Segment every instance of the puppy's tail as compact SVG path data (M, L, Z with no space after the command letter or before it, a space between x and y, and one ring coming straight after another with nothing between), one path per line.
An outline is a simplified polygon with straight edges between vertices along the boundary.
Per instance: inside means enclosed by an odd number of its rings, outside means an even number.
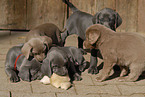
M73 12L78 11L78 9L71 3L67 0L61 0L70 7Z

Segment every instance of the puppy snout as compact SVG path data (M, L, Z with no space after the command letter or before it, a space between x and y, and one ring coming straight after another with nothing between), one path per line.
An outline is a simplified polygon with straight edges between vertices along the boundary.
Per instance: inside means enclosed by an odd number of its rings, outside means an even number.
M108 28L110 28L110 26L108 22L105 22L102 24Z
M55 73L61 76L64 76L68 74L68 71L66 67L61 67L63 68L59 68L56 70L54 70Z
M36 55L35 58L39 61L43 61L45 58L45 54L39 54L41 55Z

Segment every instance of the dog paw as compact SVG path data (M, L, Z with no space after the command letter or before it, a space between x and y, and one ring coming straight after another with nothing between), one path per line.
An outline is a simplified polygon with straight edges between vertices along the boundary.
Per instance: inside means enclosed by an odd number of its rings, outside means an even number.
M85 67L87 66L82 65L80 67L79 65L79 69L82 73L83 72L85 71Z
M98 72L97 66L95 67L91 67L88 69L88 73L93 74L97 74Z
M118 81L123 82L132 82L136 81L136 79L132 79L127 76L125 77L120 77L119 76Z
M41 83L46 84L50 84L50 78L48 76L44 76L40 81Z
M20 81L20 79L16 74L12 74L11 78L10 76L10 81L15 83Z
M103 81L102 77L98 77L97 76L96 81L101 82Z
M83 80L82 79L82 78L79 74L75 73L77 74L74 74L74 80L79 81Z

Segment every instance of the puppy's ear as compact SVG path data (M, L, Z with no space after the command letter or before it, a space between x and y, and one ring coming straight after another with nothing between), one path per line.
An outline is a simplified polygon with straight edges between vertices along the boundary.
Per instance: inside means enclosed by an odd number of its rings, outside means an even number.
M24 54L24 55L28 60L30 55L30 54L32 47L32 45L31 47L28 41L27 43L25 43L21 50L22 54Z
M96 44L97 39L98 40L100 36L100 31L99 31L96 29L91 29L91 28L87 30L86 33L86 39L92 46L95 42Z
M45 59L44 60L41 67L41 72L45 75L47 75L50 79L51 77L52 73L53 75L53 71L52 68L53 70L50 60L46 59Z
M101 12L97 12L93 17L92 20L93 24L98 24L99 22L99 16Z
M122 19L118 13L116 11L116 18L115 22L116 24L116 28L120 26L122 23Z
M50 48L52 45L52 39L51 38L46 36L42 36L41 38L44 44L46 44L49 50L49 46Z

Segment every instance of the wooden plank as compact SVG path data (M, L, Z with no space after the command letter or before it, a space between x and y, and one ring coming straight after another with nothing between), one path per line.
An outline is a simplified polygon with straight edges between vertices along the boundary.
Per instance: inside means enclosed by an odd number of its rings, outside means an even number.
M91 13L89 14L94 14L95 12L95 0L68 0L71 2L80 10L84 12ZM70 12L71 13L72 13L71 9Z
M15 1L14 4L15 2L14 9L14 21L11 21L14 23L13 28L11 27L9 28L16 29L26 29L26 0L14 0ZM14 1L12 0L10 0L12 1Z
M106 8L110 8L114 10L116 10L116 0L104 0L104 7Z
M127 20L127 13L128 15L127 10L127 0L116 0L116 11L118 12L122 19L122 22L121 27L120 25L117 29L117 32L126 32Z
M8 25L7 24L7 16L8 12L7 7L7 1L5 0L0 0L0 29L7 29Z
M35 27L41 24L49 22L56 24L58 27L62 29L64 25L65 13L65 8L66 8L63 3L62 0L28 0L27 4L28 8L27 6L27 12L28 16L27 19L28 23L27 25L27 29L30 29Z
M138 31L141 32L145 33L145 0L138 0Z
M126 31L127 32L136 32L137 30L137 8L138 10L137 6L138 8L137 1L138 0L127 0L127 15L126 13L127 18Z
M104 8L104 0L96 0L96 12L98 12L102 9Z
M0 22L1 27L0 25L1 28L0 29L25 29L26 27L25 28L26 22L26 0L17 1L15 0L1 0L0 2L2 2L0 6L1 6L0 12L1 10L0 17L1 17L0 20L1 24Z

